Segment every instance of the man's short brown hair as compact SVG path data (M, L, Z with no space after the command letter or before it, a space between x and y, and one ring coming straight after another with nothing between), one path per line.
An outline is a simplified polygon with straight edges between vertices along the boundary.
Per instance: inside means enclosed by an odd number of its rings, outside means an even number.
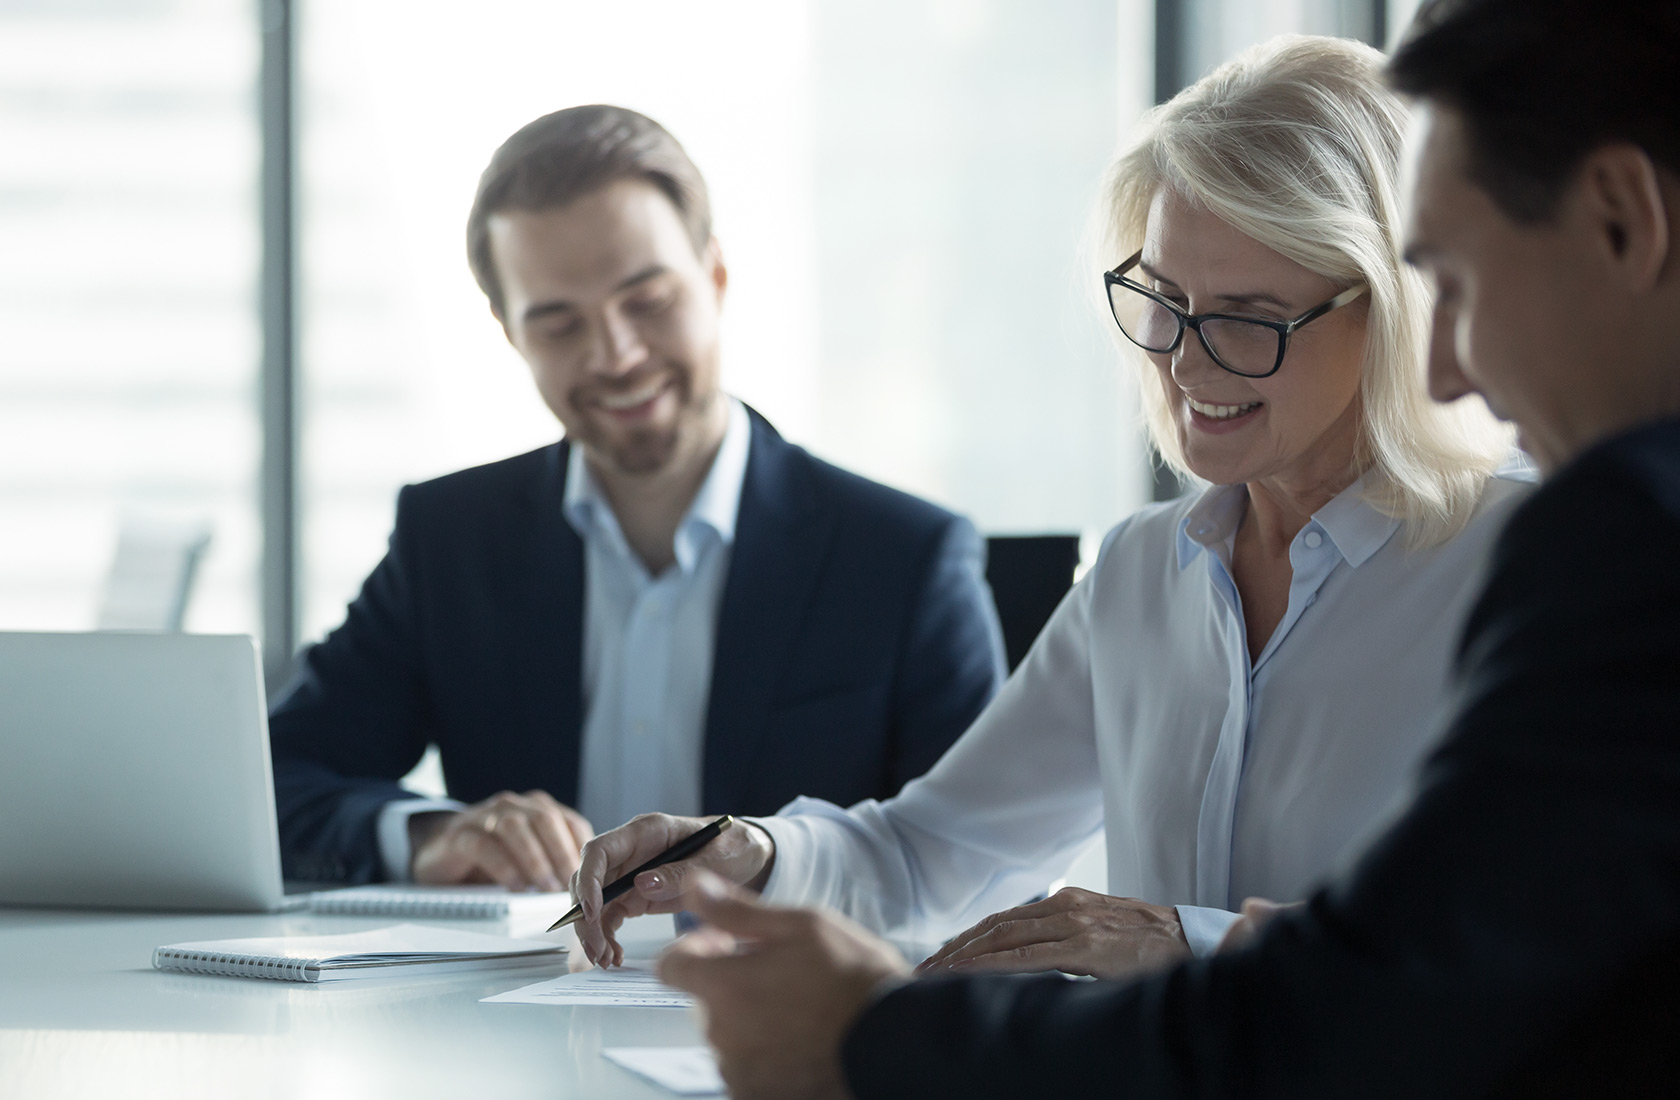
M1389 80L1403 93L1442 103L1462 114L1469 137L1470 174L1508 218L1528 225L1548 221L1583 160L1596 148L1617 141L1637 145L1659 166L1680 173L1680 0L1426 0L1389 65Z
M537 211L562 206L622 179L640 179L658 188L672 203L698 255L703 252L711 238L711 217L705 181L676 139L658 123L634 110L608 105L586 105L556 111L528 123L500 145L481 177L467 224L467 247L470 269L498 317L503 314L503 292L494 261L488 229L490 215L507 209Z

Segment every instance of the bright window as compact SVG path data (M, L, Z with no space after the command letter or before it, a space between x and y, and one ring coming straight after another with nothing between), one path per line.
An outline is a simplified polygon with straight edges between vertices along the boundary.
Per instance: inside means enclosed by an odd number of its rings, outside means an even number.
M255 5L196 0L24 4L0 6L0 455L0 629L87 629L94 626L121 519L205 522L214 532L187 625L203 631L256 631L258 538L255 493L259 447L255 387L259 343L256 295L258 259Z

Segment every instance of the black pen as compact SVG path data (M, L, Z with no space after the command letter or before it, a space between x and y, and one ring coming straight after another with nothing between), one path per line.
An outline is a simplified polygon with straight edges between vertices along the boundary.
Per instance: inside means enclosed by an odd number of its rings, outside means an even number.
M734 824L732 816L724 815L607 885L602 892L603 907L629 891L640 874L658 867L684 859L694 854ZM574 922L584 916L580 903L576 905L546 930L551 932Z

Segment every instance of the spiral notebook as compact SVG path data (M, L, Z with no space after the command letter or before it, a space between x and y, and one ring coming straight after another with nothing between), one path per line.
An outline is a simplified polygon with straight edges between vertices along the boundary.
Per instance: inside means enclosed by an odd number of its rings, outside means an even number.
M564 891L549 893L511 892L499 886L420 886L408 884L377 884L319 892L310 896L308 908L315 913L437 920L501 919L531 915L556 919L571 907L570 895Z
M265 937L182 943L155 948L152 962L155 969L300 982L314 982L383 976L431 974L471 969L501 969L563 966L567 947L550 941L515 939L457 930L405 924L363 932L330 935Z

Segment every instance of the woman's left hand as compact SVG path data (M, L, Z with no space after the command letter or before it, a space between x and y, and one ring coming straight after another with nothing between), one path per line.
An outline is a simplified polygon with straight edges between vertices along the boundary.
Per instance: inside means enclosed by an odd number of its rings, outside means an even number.
M988 972L1019 973L1056 970L1108 979L1120 978L1166 965L1191 954L1175 909L1069 887L1046 899L992 915L957 936L917 968L917 974Z

